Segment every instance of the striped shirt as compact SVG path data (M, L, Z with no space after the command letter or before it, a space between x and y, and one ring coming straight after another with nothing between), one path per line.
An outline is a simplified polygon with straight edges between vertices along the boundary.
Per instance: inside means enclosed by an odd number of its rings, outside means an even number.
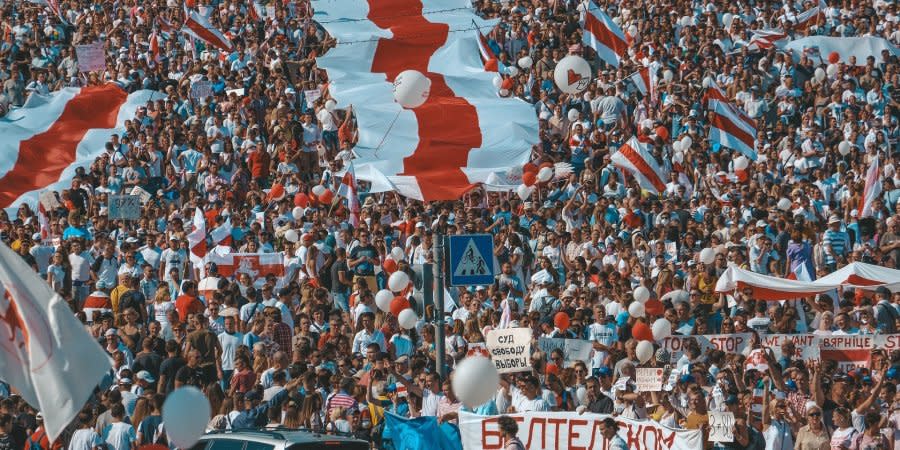
M328 399L327 406L327 417L331 417L331 412L336 408L343 408L346 410L357 407L357 401L352 396L342 391L333 395Z
M823 238L823 246L831 246L832 252L825 254L825 264L836 264L836 256L845 256L850 246L848 233L841 231L835 231L830 229L825 231Z

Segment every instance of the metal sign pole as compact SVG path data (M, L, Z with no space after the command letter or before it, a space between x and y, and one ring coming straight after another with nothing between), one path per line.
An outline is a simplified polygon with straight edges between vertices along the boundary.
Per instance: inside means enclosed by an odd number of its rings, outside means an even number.
M444 299L444 252L445 238L443 233L439 231L434 234L435 244L433 249L434 255L434 277L436 293L435 298L435 340L436 362L437 372L443 380L446 376L445 369L445 354Z

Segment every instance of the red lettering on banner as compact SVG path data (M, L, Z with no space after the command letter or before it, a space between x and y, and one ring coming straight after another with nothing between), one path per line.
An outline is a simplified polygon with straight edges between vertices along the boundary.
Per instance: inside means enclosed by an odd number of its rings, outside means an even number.
M589 447L576 446L573 441L581 437L582 435L574 430L575 426L583 426L589 423L587 420L579 419L573 419L568 422L568 429L567 450L587 450ZM557 435L557 442L559 442L559 439Z
M657 448L671 448L674 446L676 434L675 432L669 432L669 436L664 436L665 430L660 429L658 433L657 444Z
M549 418L547 420L548 424L552 426L554 430L555 444L555 450L559 450L559 444L561 440L559 430L561 424L565 424L568 420L564 418L560 419Z
M599 427L602 421L594 419L592 424L591 431L591 437L590 442L588 448L591 449L595 449L594 445L596 441L596 438L599 434L601 438L601 442L603 442L603 438L601 433ZM605 449L605 443L604 446Z
M498 426L496 426L497 420L496 418L482 420L481 426L482 430L482 448L485 450L502 449L502 438ZM488 430L488 424L493 424L492 430ZM489 438L494 438L489 442L488 443Z
M629 448L634 449L641 448L639 440L640 432L642 428L639 424L637 432L634 431L629 423L617 421L620 430L624 428L627 430L626 436L626 443Z
M547 419L543 418L532 418L532 419L529 425L528 439L525 448L532 448L532 442L534 435L534 430L539 423L541 427L541 444L540 448L546 448L546 423Z
M893 334L891 335L886 335L885 338L884 344L881 348L888 350L895 350L898 346L898 339L900 339L900 335Z

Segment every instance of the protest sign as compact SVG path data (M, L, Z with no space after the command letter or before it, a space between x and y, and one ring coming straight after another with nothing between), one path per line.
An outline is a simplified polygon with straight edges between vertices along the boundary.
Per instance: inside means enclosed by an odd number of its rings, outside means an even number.
M636 368L636 380L637 392L657 392L662 391L663 380L665 372L663 368Z
M587 449L593 450L606 448L604 439L600 432L600 422L611 416L590 413L580 414L573 412L530 412L508 415L519 423L518 436L528 450ZM634 450L695 450L703 447L701 430L677 430L666 427L653 420L638 421L619 417L614 417L619 426L618 435L625 440L627 448ZM464 450L502 450L504 445L497 422L499 416L483 416L461 411L459 415L460 433Z
M108 219L139 220L141 213L141 204L140 197L136 195L110 195L108 198Z
M670 336L664 339L660 345L670 353L670 362L676 362L683 354L683 350L690 340L695 340L699 346L702 354L704 354L712 349L720 350L729 353L742 353L750 343L751 333L739 333L735 334L702 335L694 336Z
M528 328L508 328L506 329L489 331L486 337L487 349L499 373L507 373L532 370L530 362L532 330Z
M709 421L709 435L708 440L711 442L716 442L725 443L734 441L734 432L735 418L733 412L726 412L710 411L708 419Z
M211 81L198 81L191 84L190 91L190 97L193 99L203 99L209 97L213 95L213 87Z
M49 190L44 190L39 195L39 204L43 207L45 211L49 211L54 210L60 207L61 205L53 191Z
M317 88L316 89L306 90L303 91L307 107L312 108L315 101L321 97L321 90Z
M792 357L808 360L820 358L819 348L816 342L816 336L812 334L771 334L760 336L762 348L771 348L777 361L782 357L782 351L781 346L788 341L792 341L795 345L795 353Z
M547 338L541 337L538 342L539 348L549 357L551 352L555 349L561 349L565 358L564 363L564 367L572 367L578 361L587 362L591 356L593 348L593 343L587 340L554 338Z
M820 356L822 360L831 360L837 362L839 370L844 371L860 367L868 367L871 350L875 347L876 341L873 335L840 335L838 336L820 336L818 339Z
M106 67L105 54L102 42L94 42L96 43L75 46L77 60L78 64L79 72L103 71Z
M130 195L134 195L139 197L142 204L146 204L147 202L151 200L152 196L149 192L139 186L135 186L130 192Z

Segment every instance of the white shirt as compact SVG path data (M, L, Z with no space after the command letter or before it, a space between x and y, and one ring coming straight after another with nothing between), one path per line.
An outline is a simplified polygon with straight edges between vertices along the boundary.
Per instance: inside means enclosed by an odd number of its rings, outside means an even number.
M71 254L69 256L69 260L71 267L72 281L78 281L82 282L90 280L90 261L81 255Z
M548 411L550 410L549 406L542 396L539 395L536 399L529 399L524 395L521 392L516 386L510 385L511 399L511 403L512 405L518 413L533 411Z
M367 346L372 343L375 343L379 345L381 352L386 351L387 348L384 336L380 330L374 330L371 334L364 329L356 334L353 341L352 352L355 353L365 353Z
M238 332L229 335L226 331L218 335L218 339L222 348L221 361L222 370L234 370L234 358L237 348L243 343L243 334Z

